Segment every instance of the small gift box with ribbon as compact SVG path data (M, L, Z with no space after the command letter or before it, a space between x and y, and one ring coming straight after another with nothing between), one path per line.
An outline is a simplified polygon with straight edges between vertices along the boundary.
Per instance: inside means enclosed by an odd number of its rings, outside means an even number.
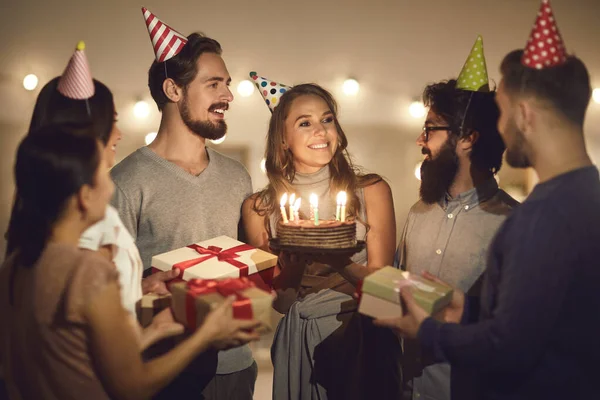
M138 320L143 327L147 327L151 323L154 316L171 305L171 294L163 295L149 293L142 296L142 298L136 303L136 312Z
M238 319L252 319L260 321L262 325L256 330L262 334L272 330L271 324L272 306L273 298L271 294L256 287L254 283L246 278L231 278L222 280L200 279L192 279L186 282L179 282L169 285L172 293L172 308L175 319L191 330L200 326L208 313L223 302L229 296L234 295L236 299L232 308L233 318Z
M435 314L449 304L453 293L453 289L417 275L388 266L383 268L368 276L364 279L357 289L360 297L358 312L374 318L395 318L403 315L402 304L400 300L400 291L410 287L414 298L421 307L430 314Z
M218 237L154 256L151 261L152 267L157 270L166 271L176 268L181 271L179 278L186 281L193 279L216 279L248 277L260 287L265 290L272 279L273 269L277 262L277 256L226 236ZM261 279L257 280L260 274Z

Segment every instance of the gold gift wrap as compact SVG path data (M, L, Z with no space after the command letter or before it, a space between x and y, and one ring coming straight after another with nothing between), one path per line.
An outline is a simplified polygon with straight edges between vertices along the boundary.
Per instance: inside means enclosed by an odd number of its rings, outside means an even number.
M234 294L237 298L231 310L234 318L259 320L261 324L257 331L262 334L272 331L271 312L273 297L270 293L258 288L248 278L231 278L222 280L193 279L187 282L171 283L170 288L172 295L172 308L175 319L191 330L201 326L207 314L213 309L219 306L228 296Z
M142 296L142 298L136 303L136 312L138 320L142 327L147 327L151 323L154 316L163 310L171 306L171 294L162 295L151 293Z

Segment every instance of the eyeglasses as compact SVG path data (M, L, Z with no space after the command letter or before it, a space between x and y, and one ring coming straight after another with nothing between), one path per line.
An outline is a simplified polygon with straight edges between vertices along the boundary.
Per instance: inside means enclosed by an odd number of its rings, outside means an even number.
M429 138L430 132L435 131L447 131L451 130L451 126L423 126L422 130L422 134L425 142L428 142Z

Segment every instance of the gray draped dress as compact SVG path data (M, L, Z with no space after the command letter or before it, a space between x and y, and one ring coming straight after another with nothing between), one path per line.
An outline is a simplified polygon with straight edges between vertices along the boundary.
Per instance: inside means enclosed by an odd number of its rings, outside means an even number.
M374 398L381 399L398 399L401 392L401 351L398 339L389 330L375 327L368 318L356 313L357 304L352 295L356 289L329 266L321 264L312 264L307 267L302 280L298 298L277 326L271 352L274 369L273 400L309 400ZM296 174L293 184L296 194L302 197L301 214L309 215L309 196L313 192L319 196L319 213L321 219L333 219L335 214L335 193L330 193L328 166L313 174ZM351 258L355 263L366 265L368 252L364 249ZM357 240L365 240L367 231L364 223L357 222ZM363 192L361 188L357 193L362 205L359 219L366 223ZM278 215L273 215L270 220L271 233L276 237L276 224Z

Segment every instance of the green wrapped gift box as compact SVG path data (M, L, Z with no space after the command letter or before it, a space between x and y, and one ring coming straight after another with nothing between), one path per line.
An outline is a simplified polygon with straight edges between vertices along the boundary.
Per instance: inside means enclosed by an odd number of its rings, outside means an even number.
M360 304L358 312L376 318L389 318L402 316L402 308L399 293L404 288L410 288L417 303L430 314L434 314L448 305L452 299L453 289L417 275L388 266L366 277L362 283Z

